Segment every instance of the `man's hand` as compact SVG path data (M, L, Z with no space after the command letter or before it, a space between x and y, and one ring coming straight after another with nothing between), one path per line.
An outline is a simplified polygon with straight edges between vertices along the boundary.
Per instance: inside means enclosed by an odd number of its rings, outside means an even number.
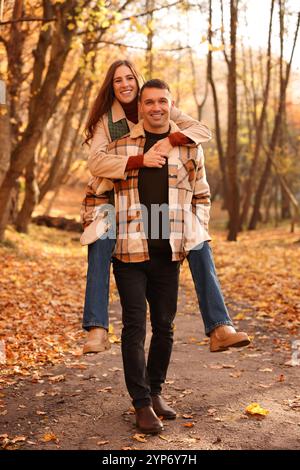
M169 153L172 149L173 148L168 137L165 138L157 142L153 147L156 151L161 152L164 156L168 158L168 155Z
M143 163L145 167L162 168L166 161L165 155L161 152L156 150L154 145L144 154Z

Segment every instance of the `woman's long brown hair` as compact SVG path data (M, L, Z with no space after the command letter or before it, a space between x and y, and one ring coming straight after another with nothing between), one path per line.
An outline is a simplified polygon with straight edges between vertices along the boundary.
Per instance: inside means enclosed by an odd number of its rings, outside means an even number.
M96 98L88 117L84 132L86 137L84 143L89 144L89 142L93 137L97 123L104 114L108 112L112 105L114 100L113 80L115 72L117 68L123 65L128 67L131 71L136 80L139 92L142 79L131 62L127 60L117 60L111 64L107 72L99 92Z

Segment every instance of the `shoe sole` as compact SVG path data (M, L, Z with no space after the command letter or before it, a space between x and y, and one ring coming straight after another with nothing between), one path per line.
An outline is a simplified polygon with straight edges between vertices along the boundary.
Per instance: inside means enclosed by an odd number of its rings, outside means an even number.
M176 419L177 415L173 416L169 415L165 415L161 414L158 413L154 410L156 414L159 418L162 418L166 420L172 420Z
M138 430L142 432L144 434L149 434L153 435L161 433L164 429L165 428L162 428L158 430L146 430L138 426L137 425Z
M111 346L109 342L109 345L106 345L103 350L103 346L102 348L86 348L88 349L83 348L83 354L99 353L107 351L111 349Z
M210 352L221 352L226 351L230 348L232 347L237 348L248 346L250 344L250 340L245 340L238 342L234 344L222 347L220 347L217 349L210 350Z

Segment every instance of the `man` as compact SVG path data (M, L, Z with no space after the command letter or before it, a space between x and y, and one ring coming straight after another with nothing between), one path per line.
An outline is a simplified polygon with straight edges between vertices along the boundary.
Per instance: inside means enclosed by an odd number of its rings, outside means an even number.
M165 380L172 350L173 338L173 321L176 313L178 286L179 262L185 258L185 244L194 247L211 238L207 232L210 206L210 193L205 173L202 149L194 145L173 147L166 163L159 168L142 168L128 172L126 180L114 180L117 229L117 238L113 261L114 272L122 306L123 323L122 338L122 352L126 384L135 409L137 426L144 433L156 433L161 431L163 426L159 416L173 420L177 414L164 401L161 396L162 386ZM145 153L157 142L176 130L176 126L170 119L170 111L173 104L168 84L160 80L150 80L143 85L140 95L140 109L144 120L133 128L129 135L109 145L108 153L124 155L139 155ZM144 346L146 331L146 299L149 303L152 334L147 364L146 364ZM193 226L193 219L197 220L197 231Z
M203 124L193 120L173 107L171 116L179 127L180 131L170 133L166 139L162 139L147 152L135 156L107 154L107 142L123 136L134 126L133 122L128 122L120 110L120 105L116 100L112 107L111 119L107 124L103 135L95 137L91 148L90 169L94 177L90 180L85 198L82 205L82 221L85 229L81 239L82 244L89 244L89 264L83 327L89 330L83 350L84 353L96 352L107 350L110 345L107 332L108 326L108 294L110 261L114 243L110 238L102 239L103 213L99 212L104 200L103 193L109 189L113 189L113 183L106 178L118 178L126 180L129 169L136 169L149 166L147 154L152 153L156 154L158 145L163 155L168 155L172 148L181 145L199 144L208 141L211 137L209 129ZM246 333L235 331L227 310L216 273L211 249L208 242L205 242L201 250L197 250L190 244L186 246L186 251L190 251L188 259L198 298L200 311L204 324L206 335L210 337L210 350L214 352L223 351L231 347L237 347L246 346L250 341ZM133 121L137 123L138 115ZM124 122L128 124L123 130Z

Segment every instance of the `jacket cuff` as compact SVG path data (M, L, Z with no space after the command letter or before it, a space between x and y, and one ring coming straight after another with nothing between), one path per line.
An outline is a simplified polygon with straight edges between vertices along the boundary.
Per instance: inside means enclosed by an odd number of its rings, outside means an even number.
M173 147L177 146L190 144L194 142L191 139L180 132L174 132L168 136L170 142Z
M140 154L136 156L129 156L126 166L125 171L127 171L141 168L142 166L143 168L144 155L142 154Z

